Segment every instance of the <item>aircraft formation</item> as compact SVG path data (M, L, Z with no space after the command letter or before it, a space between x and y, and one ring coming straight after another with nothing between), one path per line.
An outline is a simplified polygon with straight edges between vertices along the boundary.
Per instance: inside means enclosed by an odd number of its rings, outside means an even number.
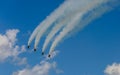
M38 49L34 49L34 52L38 51L36 50ZM51 56L49 53L48 57L50 58ZM30 47L31 46L27 46L28 50ZM44 55L44 52L40 53L43 55Z
M38 45L41 40L41 39L44 35L45 39L43 45L41 49L42 49L42 54L43 56L46 49L47 49L50 44L50 46L48 56L48 57L52 57L51 56L53 52L59 44L63 41L68 37L70 37L76 32L80 31L90 23L98 18L99 18L107 12L111 11L112 10L118 6L120 6L119 4L117 5L114 4L120 3L119 2L119 0L65 0L62 4L49 15L37 26L31 35L28 41L28 47L29 49L32 42L33 40L34 42L34 51L36 51Z

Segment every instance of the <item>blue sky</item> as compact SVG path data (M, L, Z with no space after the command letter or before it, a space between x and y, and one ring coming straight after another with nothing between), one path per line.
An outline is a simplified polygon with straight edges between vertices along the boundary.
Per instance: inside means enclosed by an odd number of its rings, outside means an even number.
M46 62L54 63L53 62L53 61L57 62L57 68L61 69L64 72L59 74L62 75L104 75L104 70L106 69L107 65L111 65L114 63L120 63L120 58L119 60L120 54L120 14L120 9L118 8L117 8L112 11L105 14L98 19L92 22L81 31L69 38L64 41L56 48L59 52L54 58ZM26 47L28 39L30 35L37 25L42 21L54 10L62 3L63 3L63 0L28 0L30 1L24 0L0 0L0 34L5 35L5 32L10 29L16 29L20 30L16 38L18 39L16 43L14 43L20 47L20 50L23 45L25 45ZM33 49L26 49L26 52L20 54L19 57L22 58L27 58L27 63L28 65L29 63L29 67L33 67L34 66L43 60L45 59L41 55L40 50L43 44L44 38L42 38L42 40L40 44L39 45L39 50L35 53L30 51L33 51ZM14 71L15 72L23 69L27 67L28 67L26 64L22 65L16 65L13 63L17 63L20 61L13 62L13 59L9 58L3 62L0 63L0 75L12 75ZM50 71L49 75L56 75L53 70L50 70Z

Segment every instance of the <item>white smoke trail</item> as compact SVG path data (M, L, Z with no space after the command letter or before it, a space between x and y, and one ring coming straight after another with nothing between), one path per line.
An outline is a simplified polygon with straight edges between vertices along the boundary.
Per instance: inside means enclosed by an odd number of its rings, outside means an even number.
M47 17L47 19L42 22L39 26L40 27L35 28L39 30L40 31L37 31L36 35L34 36L36 36L34 48L36 49L37 46L40 41L41 38L48 29L49 31L49 28L53 25L55 24L52 24L56 22L56 19L57 21L60 17L61 18L65 15L66 15L70 12L74 14L76 14L74 12L75 8L71 6L76 6L72 4L74 3L73 2L75 1L71 0L66 0L59 8L55 10L56 11L52 13L52 15ZM77 7L79 5L77 1L77 0L75 2L75 3ZM31 37L35 38L32 36L31 36ZM83 0L81 0L81 1L82 1ZM73 11L73 9L74 9L74 10ZM71 12L71 10L72 10L72 11ZM32 38L32 40L33 40L33 39Z
M35 37L36 37L35 42L35 46L34 44L35 50L41 38L48 30L50 31L46 38L45 42L43 46L42 51L44 52L51 40L55 37L55 38L50 48L50 50L49 54L51 54L58 44L62 41L68 36L71 36L71 33L75 33L77 31L82 29L92 21L97 18L104 14L106 12L112 9L108 8L110 7L109 2L111 2L113 4L118 2L118 4L120 4L119 0L65 0L65 2L57 9L49 16L35 29L30 38L28 42L28 45L30 45L30 44Z
M64 13L65 17L69 18L69 16L75 17L74 16L76 15L74 14L80 13L80 12L85 10L89 8L89 6L93 6L93 3L89 4L87 4L92 1L88 1L88 3L86 1L86 4L84 0L78 1L80 0L74 0L76 1L71 0L70 3L70 7L66 9L67 13L67 14ZM52 38L61 28L62 27L58 28L55 28L59 26L55 26L53 31L53 28L50 34L49 35L48 33L49 37L47 37L45 43L43 47L43 52L44 50L48 44L49 42ZM82 3L84 3L86 6L87 7L83 9L83 7L84 7ZM64 20L63 21L66 21L65 23L70 23L68 22L70 21L66 22L68 21ZM96 2L97 5L98 1L97 1L93 1ZM68 14L69 14L71 15L66 15ZM61 25L64 25L64 22L63 24ZM61 20L61 24L62 22ZM59 25L59 24L58 23L58 25Z
M41 38L48 29L53 25L54 25L53 22L54 24L56 20L60 18L63 18L61 17L65 15L64 14L67 8L70 7L70 3L72 2L65 1L58 9L57 8L53 14L52 12L52 16L48 16L48 18L42 22L44 22L45 23L41 25L43 25L39 30L35 40L35 43L34 48L36 49L37 46Z
M82 16L81 12L80 14L78 14L74 17L76 18L72 18L74 19L69 23L67 23L72 25L67 25L67 31L66 30L66 27L64 28L62 32L61 32L60 31L60 36L58 35L54 41L50 49L49 55L50 54L52 53L54 49L62 38L64 37L62 36L66 36L65 35L68 31L69 27L77 22L80 17L81 16ZM63 32L64 31L66 31L67 32Z
M33 32L28 41L28 47L30 45L32 41L38 33L39 31L43 31L40 29L44 29L42 28L46 26L45 25L49 26L53 24L52 23L56 21L57 18L61 16L67 7L69 7L69 3L66 1L57 9L49 16L41 23L39 24ZM36 41L38 42L37 39ZM46 29L47 29L47 28L46 27ZM42 34L43 34L43 33L42 32Z
M77 29L73 31L75 32L72 32L69 34L70 36L77 32L81 30L92 21L96 19L97 18L101 17L104 13L112 10L113 8L107 5L102 5L104 6L100 6L99 9L95 9L95 10L90 12L86 17L85 15L85 18L81 20L79 24L82 24L75 27Z
M106 0L107 1L103 0L97 1L99 0L94 1L94 0L91 2L90 2L86 0L86 2L89 2L89 8L88 6L86 10L86 7L80 8L81 9L85 9L83 11L85 12L78 12L82 14L82 15L78 17L77 15L74 19L74 20L69 23L63 30L63 31L60 32L60 33L55 39L50 49L49 55L50 54L52 53L50 52L54 52L53 51L57 45L58 45L60 41L63 41L61 40L65 38L64 37L68 35L71 31L75 29L76 25L78 25L78 22L79 24L80 28L83 27L85 27L80 23L79 22L80 21L81 21L85 13L86 15L89 11L94 10L98 7L104 3L105 3L108 1ZM80 2L81 2L81 1L80 0ZM86 20L86 22L87 22L87 21Z
M45 42L42 49L42 52L44 52L47 47L49 43L55 35L57 33L70 21L71 21L71 20L73 16L72 14L65 16L65 19L60 20L55 26L54 28L53 26L53 28L50 32L46 38ZM68 16L69 16L69 17L68 18Z

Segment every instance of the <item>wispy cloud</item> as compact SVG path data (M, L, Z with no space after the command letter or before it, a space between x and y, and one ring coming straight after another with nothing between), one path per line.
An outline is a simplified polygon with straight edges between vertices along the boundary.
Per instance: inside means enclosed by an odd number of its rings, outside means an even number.
M11 62L15 65L27 65L21 70L16 71L18 72L13 72L13 74L11 75L49 75L49 74L51 70L55 71L56 75L57 74L64 72L59 69L57 69L57 62L53 61L55 62L49 62L49 59L47 55L46 55L44 59L35 65L33 66L30 65L32 64L28 64L27 59L30 59L26 57L20 57L20 54L24 54L22 53L26 52L26 50L25 45L23 45L21 46L16 44L16 42L18 42L17 34L20 32L18 29L10 29L8 30L7 30L5 34L0 34L0 40L1 38L0 45L0 62L4 62L2 63L6 62L6 60ZM51 58L51 59L55 57L57 55L58 51L56 51L52 53Z
M11 75L49 75L50 71L52 70L56 72L56 74L64 73L63 72L63 71L57 68L57 62L53 61L55 62L49 62L49 59L46 57L45 59L40 62L41 63L34 65L36 66L31 67L27 68L29 67L23 69L16 72L12 72L14 73ZM59 52L53 52L52 59L57 53Z
M31 68L26 68L17 72L14 72L13 75L48 75L49 72L51 68L54 68L52 67L56 64L55 63L51 63L44 61L43 61L39 64L38 64Z
M26 62L26 58L23 58L23 59L19 57L18 56L22 53L26 51L25 46L24 45L20 46L16 44L16 43L18 39L17 40L17 35L19 31L18 29L11 29L7 30L5 34L0 34L0 41L1 39L0 44L0 62L5 62L8 58L12 58L15 63L16 61L19 62L19 66L20 64L24 64Z
M120 63L113 63L112 65L108 65L104 72L106 75L120 75Z

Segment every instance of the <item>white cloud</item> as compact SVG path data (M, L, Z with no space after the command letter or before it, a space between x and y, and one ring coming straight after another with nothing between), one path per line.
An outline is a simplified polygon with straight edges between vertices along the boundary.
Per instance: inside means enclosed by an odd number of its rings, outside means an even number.
M40 62L41 63L34 65L36 66L30 67L29 68L27 66L31 66L27 63L27 58L25 57L20 58L19 55L26 51L25 45L20 46L16 44L16 43L18 39L17 40L17 35L19 31L18 29L10 29L12 30L7 30L5 34L0 34L0 41L1 39L0 44L0 62L5 62L7 59L11 61L11 57L12 59L12 63L13 61L15 65L24 65L22 64L27 65L24 67L26 67L28 68L21 69L23 70L18 70L17 72L13 72L13 74L11 75L48 75L51 70L54 70L56 73L57 74L64 72L62 71L58 69L57 70L57 66L56 62L49 62L49 58L45 56L45 59ZM54 51L56 52L53 52L53 54L51 54L51 59L57 55L58 51Z
M47 62L43 62L45 63L41 63L41 65L36 65L31 69L24 69L18 72L13 74L14 75L47 75L49 71L52 66L53 65L55 64L51 64Z
M63 71L56 69L56 62L51 63L46 61L41 61L40 64L38 64L31 68L26 68L22 70L17 71L19 72L14 72L13 75L49 75L50 70L52 69L56 71L56 73L61 73Z
M17 41L17 37L16 37L19 31L18 29L11 29L7 30L5 34L0 34L0 62L4 62L5 60L9 58L13 58L16 59L16 57L18 62L18 58L20 62L22 59L22 65L24 60L24 63L26 59L24 57L24 59L17 57L22 53L26 51L26 50L24 45L20 46L19 47L16 43Z
M108 65L104 72L106 75L120 75L120 64L114 63L112 65Z
M27 65L25 66L29 65L27 63L27 58L25 57L22 58L18 57L14 57L13 60L13 62L16 62L14 64L19 66L23 65Z
M48 60L50 59L46 58L39 63L41 64L36 64L36 65L30 68L31 67L23 69L16 72L12 72L14 73L11 75L49 75L49 72L52 70L54 70L56 73L57 74L63 73L63 71L59 69L57 69L57 63L55 62L50 63ZM59 52L57 51L55 52L53 52L52 58Z

